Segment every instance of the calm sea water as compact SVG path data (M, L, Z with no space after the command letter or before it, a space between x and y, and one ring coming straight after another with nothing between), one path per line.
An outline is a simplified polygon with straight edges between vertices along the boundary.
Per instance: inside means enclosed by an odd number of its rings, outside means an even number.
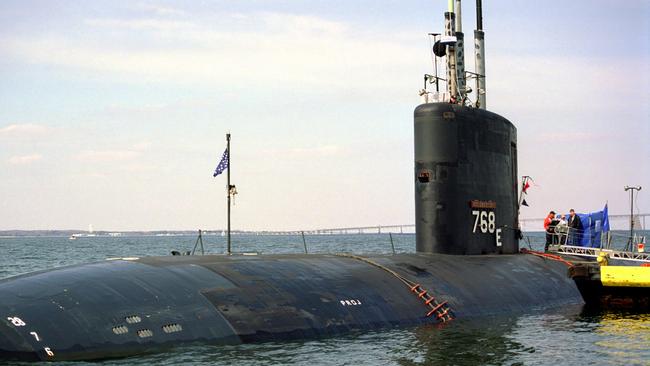
M650 314L615 312L586 313L580 306L538 313L522 314L496 318L464 320L459 318L441 328L432 326L356 334L351 334L345 337L303 341L225 346L200 345L177 348L169 352L100 362L104 365L351 365L620 365L650 365ZM168 255L171 250L191 250L195 243L196 237L186 236L140 237L90 237L73 240L59 237L49 238L38 237L0 238L0 278L58 266L101 260L111 257L157 255ZM347 235L307 236L306 240L309 252L391 253L390 236L385 235ZM264 253L292 253L305 251L300 236L250 236L233 236L234 251L256 251ZM393 234L394 245L397 252L413 252L415 244L414 234ZM207 253L223 253L225 246L225 238L218 236L205 236L204 242ZM543 238L541 233L533 233L531 244L534 249L541 249ZM90 363L75 362L68 365L85 365Z

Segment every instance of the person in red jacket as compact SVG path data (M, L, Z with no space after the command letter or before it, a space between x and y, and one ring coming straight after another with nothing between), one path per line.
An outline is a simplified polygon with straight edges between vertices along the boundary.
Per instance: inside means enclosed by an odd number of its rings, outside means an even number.
M554 211L550 211L544 221L544 229L546 233L546 238L545 247L544 251L547 252L548 250L549 245L552 243L553 237L554 232L552 232L548 231L555 228L551 227L551 223L554 219L556 215Z

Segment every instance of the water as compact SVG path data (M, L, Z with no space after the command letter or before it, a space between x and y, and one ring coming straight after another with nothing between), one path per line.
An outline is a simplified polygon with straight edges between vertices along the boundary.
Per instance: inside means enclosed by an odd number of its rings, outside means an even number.
M457 319L443 327L433 326L353 334L343 337L314 340L228 346L195 345L176 348L167 352L115 360L102 361L102 365L345 365L558 365L570 364L591 365L650 365L650 314L637 314L621 312L586 313L579 307L570 307L546 312L467 320ZM0 238L0 278L53 267L102 260L110 257L166 255L173 249L184 251L193 249L196 238L188 236L140 237L91 237L78 239L33 237L11 238ZM391 253L392 249L388 234L378 235L335 235L306 237L309 252ZM235 251L271 253L294 253L304 251L301 236L233 236L233 247ZM396 252L413 252L415 244L414 234L392 234ZM225 246L225 238L218 236L206 236L204 242L207 253L223 253ZM533 233L531 243L534 250L543 247L543 233ZM84 365L95 364L75 362L68 365Z

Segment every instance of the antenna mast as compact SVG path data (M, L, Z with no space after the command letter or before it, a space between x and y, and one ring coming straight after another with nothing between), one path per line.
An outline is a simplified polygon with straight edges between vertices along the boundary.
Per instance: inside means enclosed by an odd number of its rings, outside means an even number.
M485 61L484 38L482 11L482 0L476 0L476 18L477 22L476 29L474 32L474 43L475 69L477 74L476 81L477 107L479 108L486 109L486 93L485 70Z
M455 0L455 9L451 10L454 12L455 20L455 33L457 40L455 49L457 86L459 95L459 101L463 104L467 91L466 84L464 60L465 59L464 52L464 34L462 30L461 4L461 0Z
M474 90L466 85L468 80L475 79L476 100L472 105L477 108L486 109L485 59L484 48L484 37L482 17L482 0L476 0L477 22L477 28L474 32L474 52L476 67L476 72L465 71L464 58L464 34L462 30L462 0L448 0L448 9L445 13L445 31L438 40L438 33L429 33L429 36L433 36L434 43L433 50L435 75L424 74L424 89L421 89L419 95L423 97L423 103L440 102L447 102L464 106L472 104L468 100L468 94ZM446 80L438 77L437 57L446 57ZM438 84L440 80L445 81L447 85L447 93L439 94ZM436 92L430 94L427 90L427 84L436 83Z
M459 93L458 90L458 79L456 45L455 23L454 4L454 0L449 0L448 5L448 12L445 12L445 37L442 37L446 44L447 78L448 93L449 92L452 104L458 100Z

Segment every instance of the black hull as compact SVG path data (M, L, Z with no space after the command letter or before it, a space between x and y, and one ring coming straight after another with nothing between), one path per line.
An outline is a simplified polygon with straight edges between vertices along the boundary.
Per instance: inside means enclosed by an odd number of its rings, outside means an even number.
M119 357L151 352L187 343L228 344L335 336L352 332L440 323L436 316L426 316L429 310L413 291L395 276L387 271L357 259L332 255L270 255L266 256L215 256L153 257L134 260L116 260L63 268L0 280L0 359L83 360ZM583 303L572 280L567 277L565 264L528 255L456 256L432 254L368 256L373 261L418 284L441 302L446 301L450 312L456 319L522 312Z

